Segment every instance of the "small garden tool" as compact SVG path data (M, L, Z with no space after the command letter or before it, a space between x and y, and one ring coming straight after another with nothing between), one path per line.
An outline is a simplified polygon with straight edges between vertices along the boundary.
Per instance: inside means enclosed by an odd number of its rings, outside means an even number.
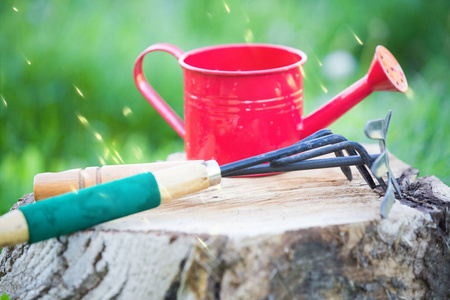
M213 160L195 162L176 167L153 172L147 172L63 194L20 207L0 218L0 247L26 242L32 243L71 233L105 222L159 206L162 202L200 191L220 183L222 177L256 175L301 170L336 167L341 167L346 177L351 181L352 177L349 167L354 165L371 188L376 186L370 172L386 191L380 212L383 218L387 217L395 199L392 189L393 185L400 198L401 194L390 169L386 147L386 137L391 111L385 119L370 121L366 124L365 130L368 137L379 140L381 153L370 156L361 144L349 141L342 136L334 134L329 130L321 130L291 146L220 166ZM331 158L315 158L330 153L335 153L337 157ZM385 174L389 175L387 184L381 177ZM344 149L350 156L344 156Z

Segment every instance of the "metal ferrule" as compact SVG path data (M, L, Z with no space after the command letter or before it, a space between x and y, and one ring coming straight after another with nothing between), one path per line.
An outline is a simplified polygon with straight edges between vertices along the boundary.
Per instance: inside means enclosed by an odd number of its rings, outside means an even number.
M209 180L210 186L213 186L219 184L221 181L221 172L219 164L214 160L207 160L209 161L204 161L203 163L206 167L207 173Z

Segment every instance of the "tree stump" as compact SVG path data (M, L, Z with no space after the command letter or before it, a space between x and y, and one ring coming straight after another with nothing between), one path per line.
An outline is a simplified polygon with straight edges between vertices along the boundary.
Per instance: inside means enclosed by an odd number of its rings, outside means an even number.
M450 299L450 218L449 213L450 189L434 176L410 180L411 168L391 155L391 168L402 186L405 199L396 201L388 219L380 219L379 212L382 195L370 189L355 170L353 182L348 182L338 168L294 172L254 178L225 178L220 186L170 202L154 209L96 226L80 232L34 244L4 248L0 256L0 294L5 293L14 299ZM18 205L34 200L31 193L19 201Z

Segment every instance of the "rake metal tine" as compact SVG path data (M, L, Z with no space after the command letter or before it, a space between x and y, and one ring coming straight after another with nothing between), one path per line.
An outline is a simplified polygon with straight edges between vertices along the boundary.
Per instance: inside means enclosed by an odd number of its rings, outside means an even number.
M387 186L382 177L383 177L384 174L389 173L389 170L387 158L387 154L388 153L384 152L372 163L371 169L372 173L377 179L384 190L387 191Z
M348 155L353 156L358 156L358 152L366 165L357 165L355 166L365 181L369 186L372 190L376 187L375 183L373 180L371 175L366 166L370 166L373 160L369 154L367 152L363 146L355 142L347 142L348 144L349 145L344 148L348 154Z
M388 175L388 184L391 183L394 187L395 190L400 198L404 198L403 197L401 193L400 188L394 176L392 171L389 166L389 163L388 156L387 152L383 152L373 163L371 169L371 170L375 177L380 178L382 178L383 175L387 173Z
M380 207L380 214L382 218L387 218L391 210L393 205L395 202L395 197L394 193L392 189L392 185L388 183L388 187Z
M322 129L307 137L298 142L299 143L307 142L318 138L326 136L333 135L332 131L328 129ZM347 180L352 181L353 178L351 170L349 166L342 166L340 168L343 173L347 179ZM336 151L335 153L336 157L344 157L344 155L342 151Z
M270 165L274 167L278 167L294 163L303 160L326 154L332 153L332 152L345 149L349 155L353 156L359 154L353 149L357 149L367 166L371 166L372 160L367 152L360 144L353 142L349 142L343 135L335 134L321 138L316 139L312 147L313 142L311 141L311 148L318 148L320 149L311 150L287 157L271 160ZM363 165L356 165L356 167L363 178L370 187L373 190L376 186L367 168ZM384 184L384 182L380 182L380 184ZM348 179L347 174L344 174Z
M315 169L327 168L331 168L343 166L351 166L365 164L360 156L346 156L344 157L334 158L330 158L314 159L301 161L291 164L274 167L267 164L262 164L256 165L243 169L235 171L224 176L224 177L263 174L283 172L306 170ZM379 155L372 155L372 160L376 159Z
M386 138L384 130L384 120L382 119L376 119L378 120L373 120L366 122L364 129L366 136L372 139L380 140L384 140Z
M390 183L391 181L393 185L395 190L400 198L403 199L403 197L399 186L397 181L393 175L391 170L389 167L389 177Z
M365 165L356 165L355 167L357 168L360 174L371 189L374 189L376 187L375 183L372 178L369 171L368 170ZM357 154L355 150L353 149L346 149L347 153L351 156L357 156Z
M370 121L367 122L364 129L366 134L369 138L379 140L380 148L382 154L374 163L372 167L372 171L377 178L381 178L383 174L388 173L388 180L393 184L396 191L400 198L403 198L399 187L394 175L389 166L389 161L386 146L386 139L387 133L389 126L392 113L390 109L384 120L382 119Z
M302 160L334 152L334 151L323 152L321 149L331 144L335 144L341 141L347 141L346 137L336 134L328 135L313 139L310 139L305 142L294 144L298 146L296 153L293 153L288 156L278 157L269 161L272 166L279 166L293 163Z
M344 175L346 176L347 180L352 181L353 178L351 170L349 166L341 166L340 168ZM338 157L345 157L344 152L343 154L342 150L339 150L334 152L337 158Z
M384 137L383 139L379 141L380 151L383 152L387 152L386 146L386 142L387 132L389 127L391 115L392 115L392 111L390 109L387 114L384 121L383 122L383 127ZM389 168L389 164L388 162L388 166Z
M388 175L388 180L392 183L397 194L402 200L403 198L400 188L396 179L389 165L389 161L387 161Z
M341 137L347 142L338 143L342 145L342 149L345 149L349 156L357 156L359 152L359 156L363 159L365 165L355 165L360 174L371 189L374 189L376 186L366 166L370 166L373 160L366 150L361 144L354 142L349 142L345 137ZM380 182L381 184L385 182Z
M387 154L388 153L384 152L372 163L371 170L375 177L380 178L385 174L389 172L389 169L387 163Z
M277 159L292 155L310 149L311 145L315 140L319 140L324 138L329 135L333 135L332 131L327 129L322 129L304 139L290 146L252 157L238 161L234 162L221 166L222 176L233 173L239 170L243 169L260 164L266 163L271 161Z
M334 145L343 142L347 142L347 139L341 135L335 134L326 136L307 141L307 144L303 145L302 150L304 151L300 151L296 154L291 156L274 159L269 163L273 166L279 166L289 164L314 157L331 153L338 150L343 150L339 149L330 148L330 145Z
M384 140L386 140L387 132L390 124L390 120L392 115L392 110L389 110L388 113L385 118L384 123L384 128L385 136Z
M389 163L386 148L386 137L392 111L389 111L385 119L374 120L366 123L365 129L366 135L370 138L379 140L382 155L370 156L362 145L354 142L349 142L344 136L333 134L331 130L326 129L320 130L296 143L290 146L221 166L222 176L236 176L243 175L258 174L258 169L261 173L280 172L291 170L301 170L317 168L320 165L324 167L340 167L347 179L352 181L352 174L349 165L355 165L363 178L372 189L376 187L375 183L367 167L369 167L375 177L386 191L388 187L382 177L387 172L390 184L391 182L400 197L401 197L400 189L389 167ZM323 163L319 160L304 160L334 152L336 156L336 159L322 159ZM349 158L345 157L343 150L347 151ZM348 164L351 160L352 164Z
M381 140L386 140L387 132L389 125L392 112L390 109L385 119L379 119L367 121L365 125L364 130L367 136L368 137L372 139Z
M299 141L296 144L304 143L305 142L319 138L330 135L334 134L333 133L331 130L327 129L322 129L318 131Z
M384 120L383 119L379 119L366 122L364 129L366 136L372 139L378 140L379 142L380 153L386 152L386 142L387 132L389 127L391 115L392 115L392 111L390 109Z

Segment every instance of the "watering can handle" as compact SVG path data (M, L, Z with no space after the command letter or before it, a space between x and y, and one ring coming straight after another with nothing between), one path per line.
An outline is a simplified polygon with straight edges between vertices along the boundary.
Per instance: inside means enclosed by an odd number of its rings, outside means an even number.
M185 134L185 128L184 121L179 116L153 88L148 82L143 72L142 68L144 56L149 53L155 51L164 51L174 56L178 60L183 53L181 49L171 44L163 43L157 43L146 48L136 59L134 67L134 78L137 88L146 99L156 110L184 140Z

